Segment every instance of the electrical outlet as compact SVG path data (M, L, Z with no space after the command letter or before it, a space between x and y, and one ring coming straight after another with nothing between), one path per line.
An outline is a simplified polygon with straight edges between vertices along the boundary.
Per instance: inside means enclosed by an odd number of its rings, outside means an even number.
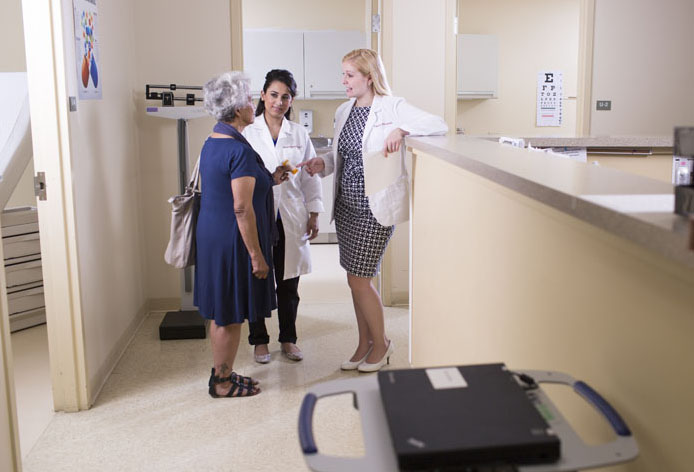
M596 110L601 111L610 111L611 109L611 100L597 100L596 105Z

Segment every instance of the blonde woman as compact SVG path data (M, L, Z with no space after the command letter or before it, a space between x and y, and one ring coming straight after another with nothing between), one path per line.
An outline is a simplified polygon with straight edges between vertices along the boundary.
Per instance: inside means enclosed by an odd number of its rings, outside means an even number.
M388 363L395 347L385 332L383 306L379 295L371 281L377 272L394 227L381 225L375 214L383 221L389 220L382 215L403 211L395 204L375 196L365 197L363 156L380 150L385 155L400 150L402 138L407 135L438 135L447 133L448 128L443 119L410 105L403 98L392 96L381 60L377 53L368 49L357 49L345 55L342 61L343 81L349 100L336 110L333 152L324 158L317 157L301 163L311 175L317 173L324 177L335 171L333 216L336 223L341 265L346 271L355 311L358 331L358 344L351 357L340 366L344 370L358 370L362 372L375 372Z

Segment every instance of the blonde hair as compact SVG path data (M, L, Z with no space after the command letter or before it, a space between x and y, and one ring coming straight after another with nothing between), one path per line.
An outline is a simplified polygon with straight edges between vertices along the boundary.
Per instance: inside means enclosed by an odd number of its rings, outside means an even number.
M364 75L372 79L371 88L374 93L378 95L392 95L391 90L388 83L384 67L380 57L375 51L368 49L356 49L344 55L342 62L350 62Z

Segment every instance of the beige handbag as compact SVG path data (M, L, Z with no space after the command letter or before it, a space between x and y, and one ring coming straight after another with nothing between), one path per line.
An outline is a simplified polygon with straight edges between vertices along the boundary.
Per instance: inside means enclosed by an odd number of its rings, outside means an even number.
M171 197L168 201L172 206L172 213L170 233L170 239L165 252L164 259L168 264L180 269L195 265L195 243L196 225L200 204L200 183L199 166L200 160L199 157L183 194Z

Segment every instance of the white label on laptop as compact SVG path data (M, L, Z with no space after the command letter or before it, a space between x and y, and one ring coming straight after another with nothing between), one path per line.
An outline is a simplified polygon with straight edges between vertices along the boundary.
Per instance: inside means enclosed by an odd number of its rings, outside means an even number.
M455 367L449 367L447 368L434 368L426 369L426 373L434 389L438 390L440 389L463 388L468 386L459 369Z

